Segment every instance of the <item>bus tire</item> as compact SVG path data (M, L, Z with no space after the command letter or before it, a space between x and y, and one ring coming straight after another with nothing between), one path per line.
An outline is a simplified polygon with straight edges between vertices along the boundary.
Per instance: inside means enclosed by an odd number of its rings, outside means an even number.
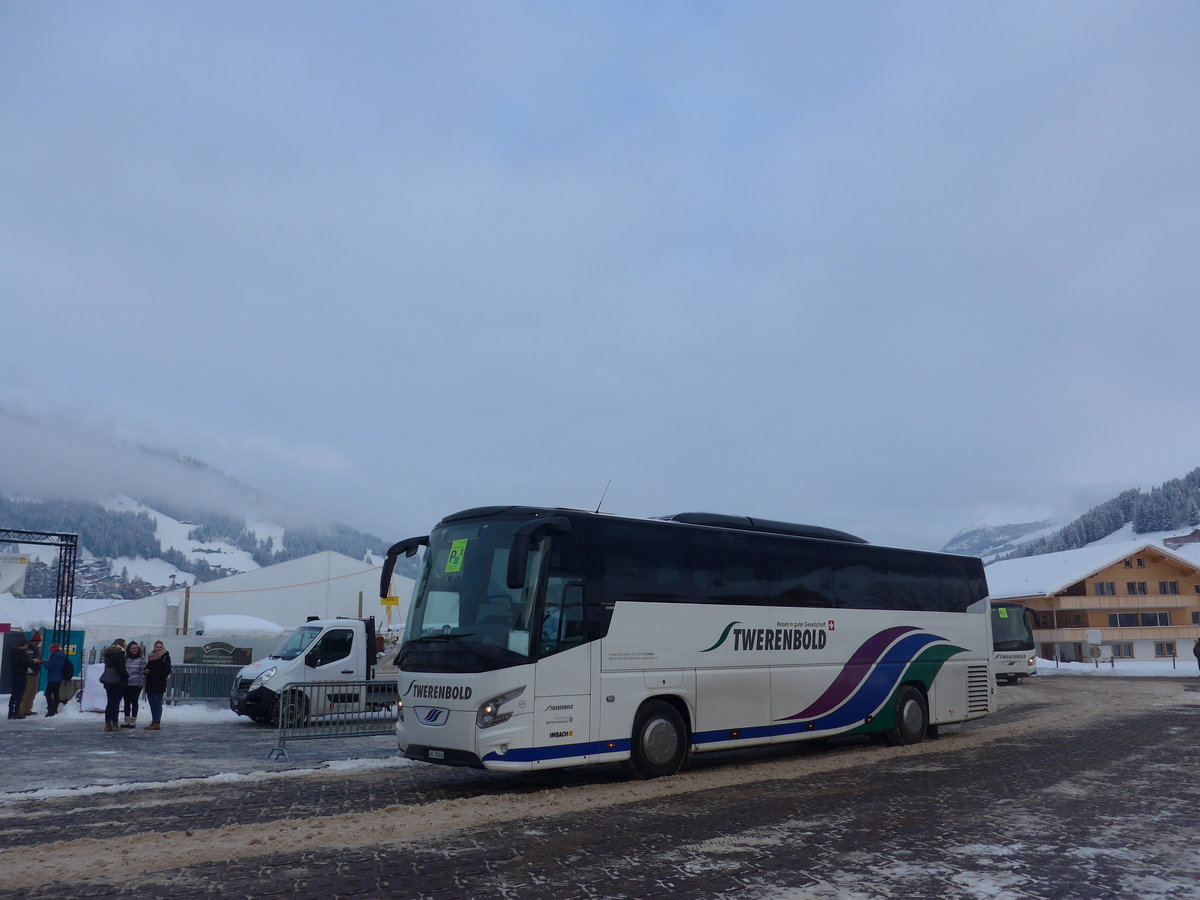
M929 719L927 703L923 693L913 685L902 685L898 690L895 703L895 726L886 733L887 742L895 747L920 743L925 737L929 728Z
M672 775L680 769L688 753L688 735L681 716L674 706L662 700L652 700L643 704L635 716L631 739L631 757L625 765L626 771L639 779L649 779Z

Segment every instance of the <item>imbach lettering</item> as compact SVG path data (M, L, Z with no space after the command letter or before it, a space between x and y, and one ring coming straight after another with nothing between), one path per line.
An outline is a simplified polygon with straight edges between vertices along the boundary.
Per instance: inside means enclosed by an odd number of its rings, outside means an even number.
M820 649L826 647L827 635L826 630L816 629L770 629L736 628L731 631L734 641L733 650L738 651L752 651L799 650Z
M471 698L472 691L470 687L422 684L414 682L411 686L411 697L425 699L463 700Z

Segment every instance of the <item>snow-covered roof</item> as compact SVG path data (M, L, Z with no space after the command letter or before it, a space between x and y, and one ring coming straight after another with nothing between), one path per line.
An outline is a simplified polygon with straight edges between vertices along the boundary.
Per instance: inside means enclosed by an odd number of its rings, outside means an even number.
M203 615L195 621L194 633L200 635L252 637L281 637L287 629L283 626L262 618L246 615L224 614Z
M987 566L985 573L992 599L1051 596L1088 577L1131 556L1148 551L1157 553L1176 562L1185 569L1195 570L1199 568L1196 563L1153 542L1105 544L1091 545L1078 549L997 562Z

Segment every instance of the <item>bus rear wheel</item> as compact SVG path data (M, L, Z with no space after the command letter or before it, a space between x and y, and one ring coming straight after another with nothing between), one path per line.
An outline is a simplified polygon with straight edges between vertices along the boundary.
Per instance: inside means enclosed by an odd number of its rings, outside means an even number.
M651 779L674 774L681 768L688 751L688 738L682 717L672 705L659 699L643 704L635 717L631 741L631 758L624 764L627 772L638 778Z
M895 705L895 726L884 735L888 743L894 746L900 746L920 743L924 739L929 728L928 708L923 692L911 685L902 685L897 693Z

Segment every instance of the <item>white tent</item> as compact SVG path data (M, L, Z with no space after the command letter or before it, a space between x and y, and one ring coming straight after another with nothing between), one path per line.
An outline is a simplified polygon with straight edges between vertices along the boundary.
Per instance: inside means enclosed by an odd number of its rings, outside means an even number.
M330 550L304 557L182 589L94 609L74 617L74 628L86 630L88 644L134 634L174 635L192 632L201 617L228 615L255 616L291 629L312 616L324 618L374 616L381 630L401 625L414 581L398 575L393 578L394 593L401 598L399 607L381 605L379 594L380 567Z

